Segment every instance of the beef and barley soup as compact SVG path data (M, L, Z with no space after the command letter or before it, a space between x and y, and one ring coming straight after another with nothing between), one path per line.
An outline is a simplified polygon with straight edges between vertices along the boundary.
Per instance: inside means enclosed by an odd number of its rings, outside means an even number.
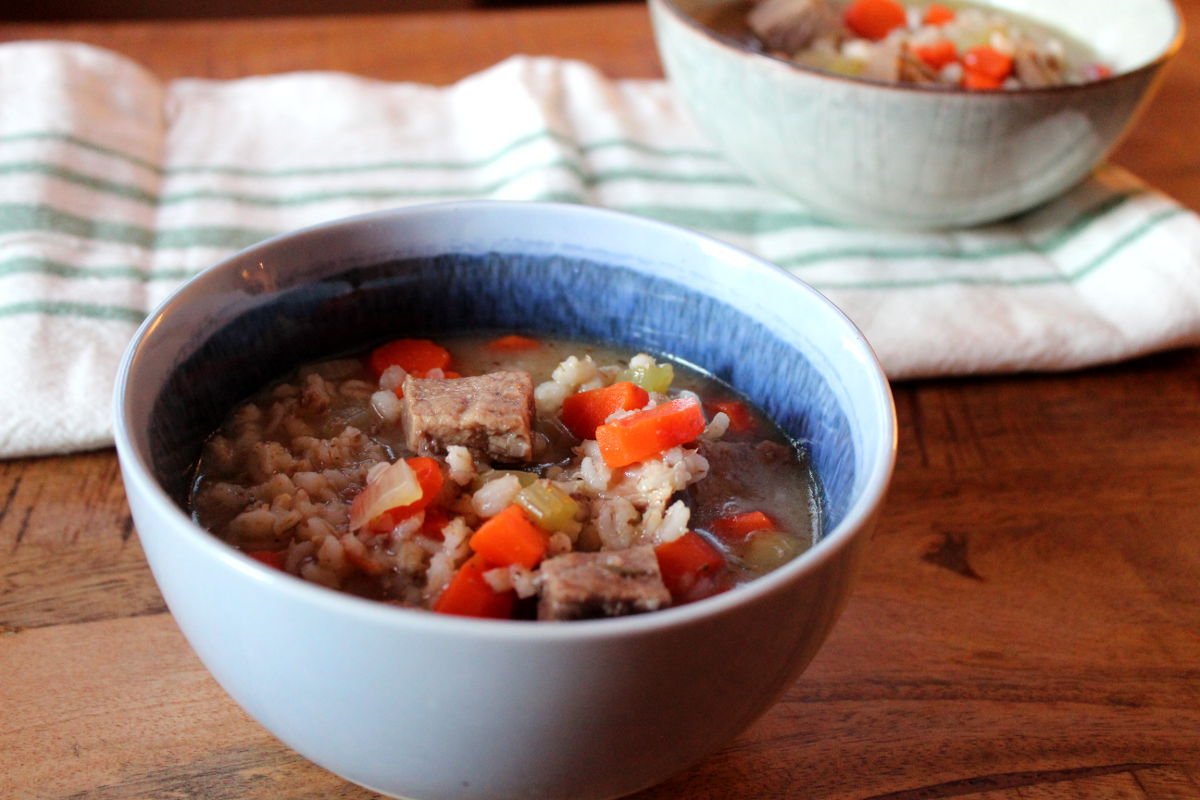
M239 406L204 446L192 491L192 511L199 524L252 557L310 582L390 603L467 616L562 620L647 612L709 596L768 572L807 549L818 527L818 490L803 451L792 445L772 423L723 384L682 363L580 342L509 334L394 340L358 356L308 365Z
M1082 83L1107 77L1113 73L1088 47L1064 33L1015 14L985 5L952 0L919 3L912 0L744 0L716 6L704 23L718 32L738 39L773 56L805 66L847 76L937 88L963 88L973 90L1023 89Z

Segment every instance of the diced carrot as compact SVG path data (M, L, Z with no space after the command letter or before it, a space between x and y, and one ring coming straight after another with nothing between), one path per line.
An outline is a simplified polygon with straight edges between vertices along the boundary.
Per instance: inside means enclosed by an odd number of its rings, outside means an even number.
M998 89L1002 87L1003 81L992 76L982 73L970 70L965 70L962 79L962 86L968 89L983 90Z
M1113 73L1111 68L1105 64L1101 63L1093 63L1084 68L1083 72L1085 80L1100 80L1106 78L1111 77Z
M955 12L951 9L941 4L933 3L926 8L922 19L923 23L927 25L943 25L954 20L956 16Z
M484 578L484 573L493 568L482 556L475 554L459 568L433 605L434 612L464 616L491 618L511 618L516 602L516 594L511 590L497 593Z
M693 531L687 531L680 538L661 544L654 549L664 583L674 600L693 600L714 593L722 588L718 578L726 566L723 556L701 536Z
M561 419L565 426L579 439L594 439L596 428L600 425L613 413L619 410L631 410L643 408L649 400L649 395L646 390L629 381L622 381L609 386L576 393L565 398L562 408Z
M773 519L762 511L752 511L716 519L712 525L712 532L724 540L729 541L739 541L744 540L751 534L758 531L775 529L777 527Z
M610 468L618 468L648 459L672 447L692 441L704 431L705 423L699 402L694 397L683 397L649 409L645 409L597 427L595 434L605 464Z
M469 542L471 549L495 566L506 566L517 564L532 569L543 559L548 546L548 535L532 522L520 506L513 504L485 522L472 536Z
M740 401L718 401L710 404L713 413L725 413L729 419L729 427L732 431L740 433L751 431L755 426L755 421L748 407Z
M285 552L281 551L258 550L256 551L246 551L246 555L268 566L282 570L285 562Z
M890 31L907 24L907 14L905 8L895 0L855 0L844 11L844 22L857 35L864 38L877 41L886 37Z
M956 61L958 57L956 46L950 40L940 40L930 44L914 47L913 51L920 60L931 67L938 69Z
M1013 57L990 46L977 46L969 49L964 55L962 60L965 72L989 77L1001 81L1010 75L1013 69Z
M424 374L430 370L439 369L445 370L450 364L451 354L444 348L429 339L398 339L375 348L368 359L370 368L377 378L390 366L399 366L407 372Z
M485 344L486 349L497 352L517 352L538 349L543 345L539 340L521 335L511 334L496 338Z

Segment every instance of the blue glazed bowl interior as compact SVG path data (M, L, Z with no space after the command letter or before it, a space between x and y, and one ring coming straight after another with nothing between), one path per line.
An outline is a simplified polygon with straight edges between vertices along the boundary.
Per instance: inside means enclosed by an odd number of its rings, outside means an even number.
M402 259L334 271L320 279L269 293L255 306L222 322L171 372L153 404L148 428L151 463L161 483L181 507L185 505L191 474L202 443L239 401L302 364L356 350L385 338L483 329L528 330L670 354L702 368L739 390L772 417L788 435L808 449L823 490L823 529L835 527L849 506L855 474L854 441L846 418L825 381L806 357L758 321L706 293L634 269L572 257L493 252Z

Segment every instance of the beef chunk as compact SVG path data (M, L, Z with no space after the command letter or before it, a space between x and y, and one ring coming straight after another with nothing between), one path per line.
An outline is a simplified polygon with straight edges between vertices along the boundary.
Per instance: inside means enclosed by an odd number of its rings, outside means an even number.
M461 445L485 454L498 461L517 462L530 460L532 456L531 426L533 417L533 385L528 372L501 371L474 377L443 379L406 377L403 385L402 413L407 445L416 452L442 454L451 445Z
M709 471L706 477L689 487L696 523L703 524L734 510L731 505L753 508L768 498L766 493L778 484L780 473L796 464L796 455L792 450L776 442L764 441L757 443L713 441L701 441L699 451L709 462Z
M807 47L816 38L843 30L841 19L826 0L760 0L749 14L747 20L751 29L762 42L768 51L792 54Z
M655 553L650 546L637 546L628 549L590 553L574 552L547 559L541 566L541 595L538 607L538 618L542 620L567 620L626 615L656 610L670 605L670 595L663 582Z

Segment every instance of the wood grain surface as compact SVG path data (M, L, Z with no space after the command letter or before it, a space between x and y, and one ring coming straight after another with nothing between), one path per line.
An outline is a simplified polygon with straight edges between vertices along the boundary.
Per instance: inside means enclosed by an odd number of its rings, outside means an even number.
M1193 800L1200 794L1200 354L1188 350L1077 373L909 382L895 386L901 429L896 479L857 591L825 648L780 704L730 745L676 778L639 796L643 800L741 798L1052 800L1107 798ZM128 514L112 450L67 457L0 462L0 799L54 800L375 798L304 760L252 722L210 678L179 634L149 574ZM127 54L161 76L233 77L298 69L339 69L386 79L449 83L519 51L585 59L614 77L661 75L643 6L628 4L542 9L231 21L0 25L0 41L53 37L91 42ZM1200 159L1193 144L1200 115L1200 44L1189 43L1166 78L1162 93L1113 159L1200 211ZM1200 0L1182 4L1193 30L1200 30Z

